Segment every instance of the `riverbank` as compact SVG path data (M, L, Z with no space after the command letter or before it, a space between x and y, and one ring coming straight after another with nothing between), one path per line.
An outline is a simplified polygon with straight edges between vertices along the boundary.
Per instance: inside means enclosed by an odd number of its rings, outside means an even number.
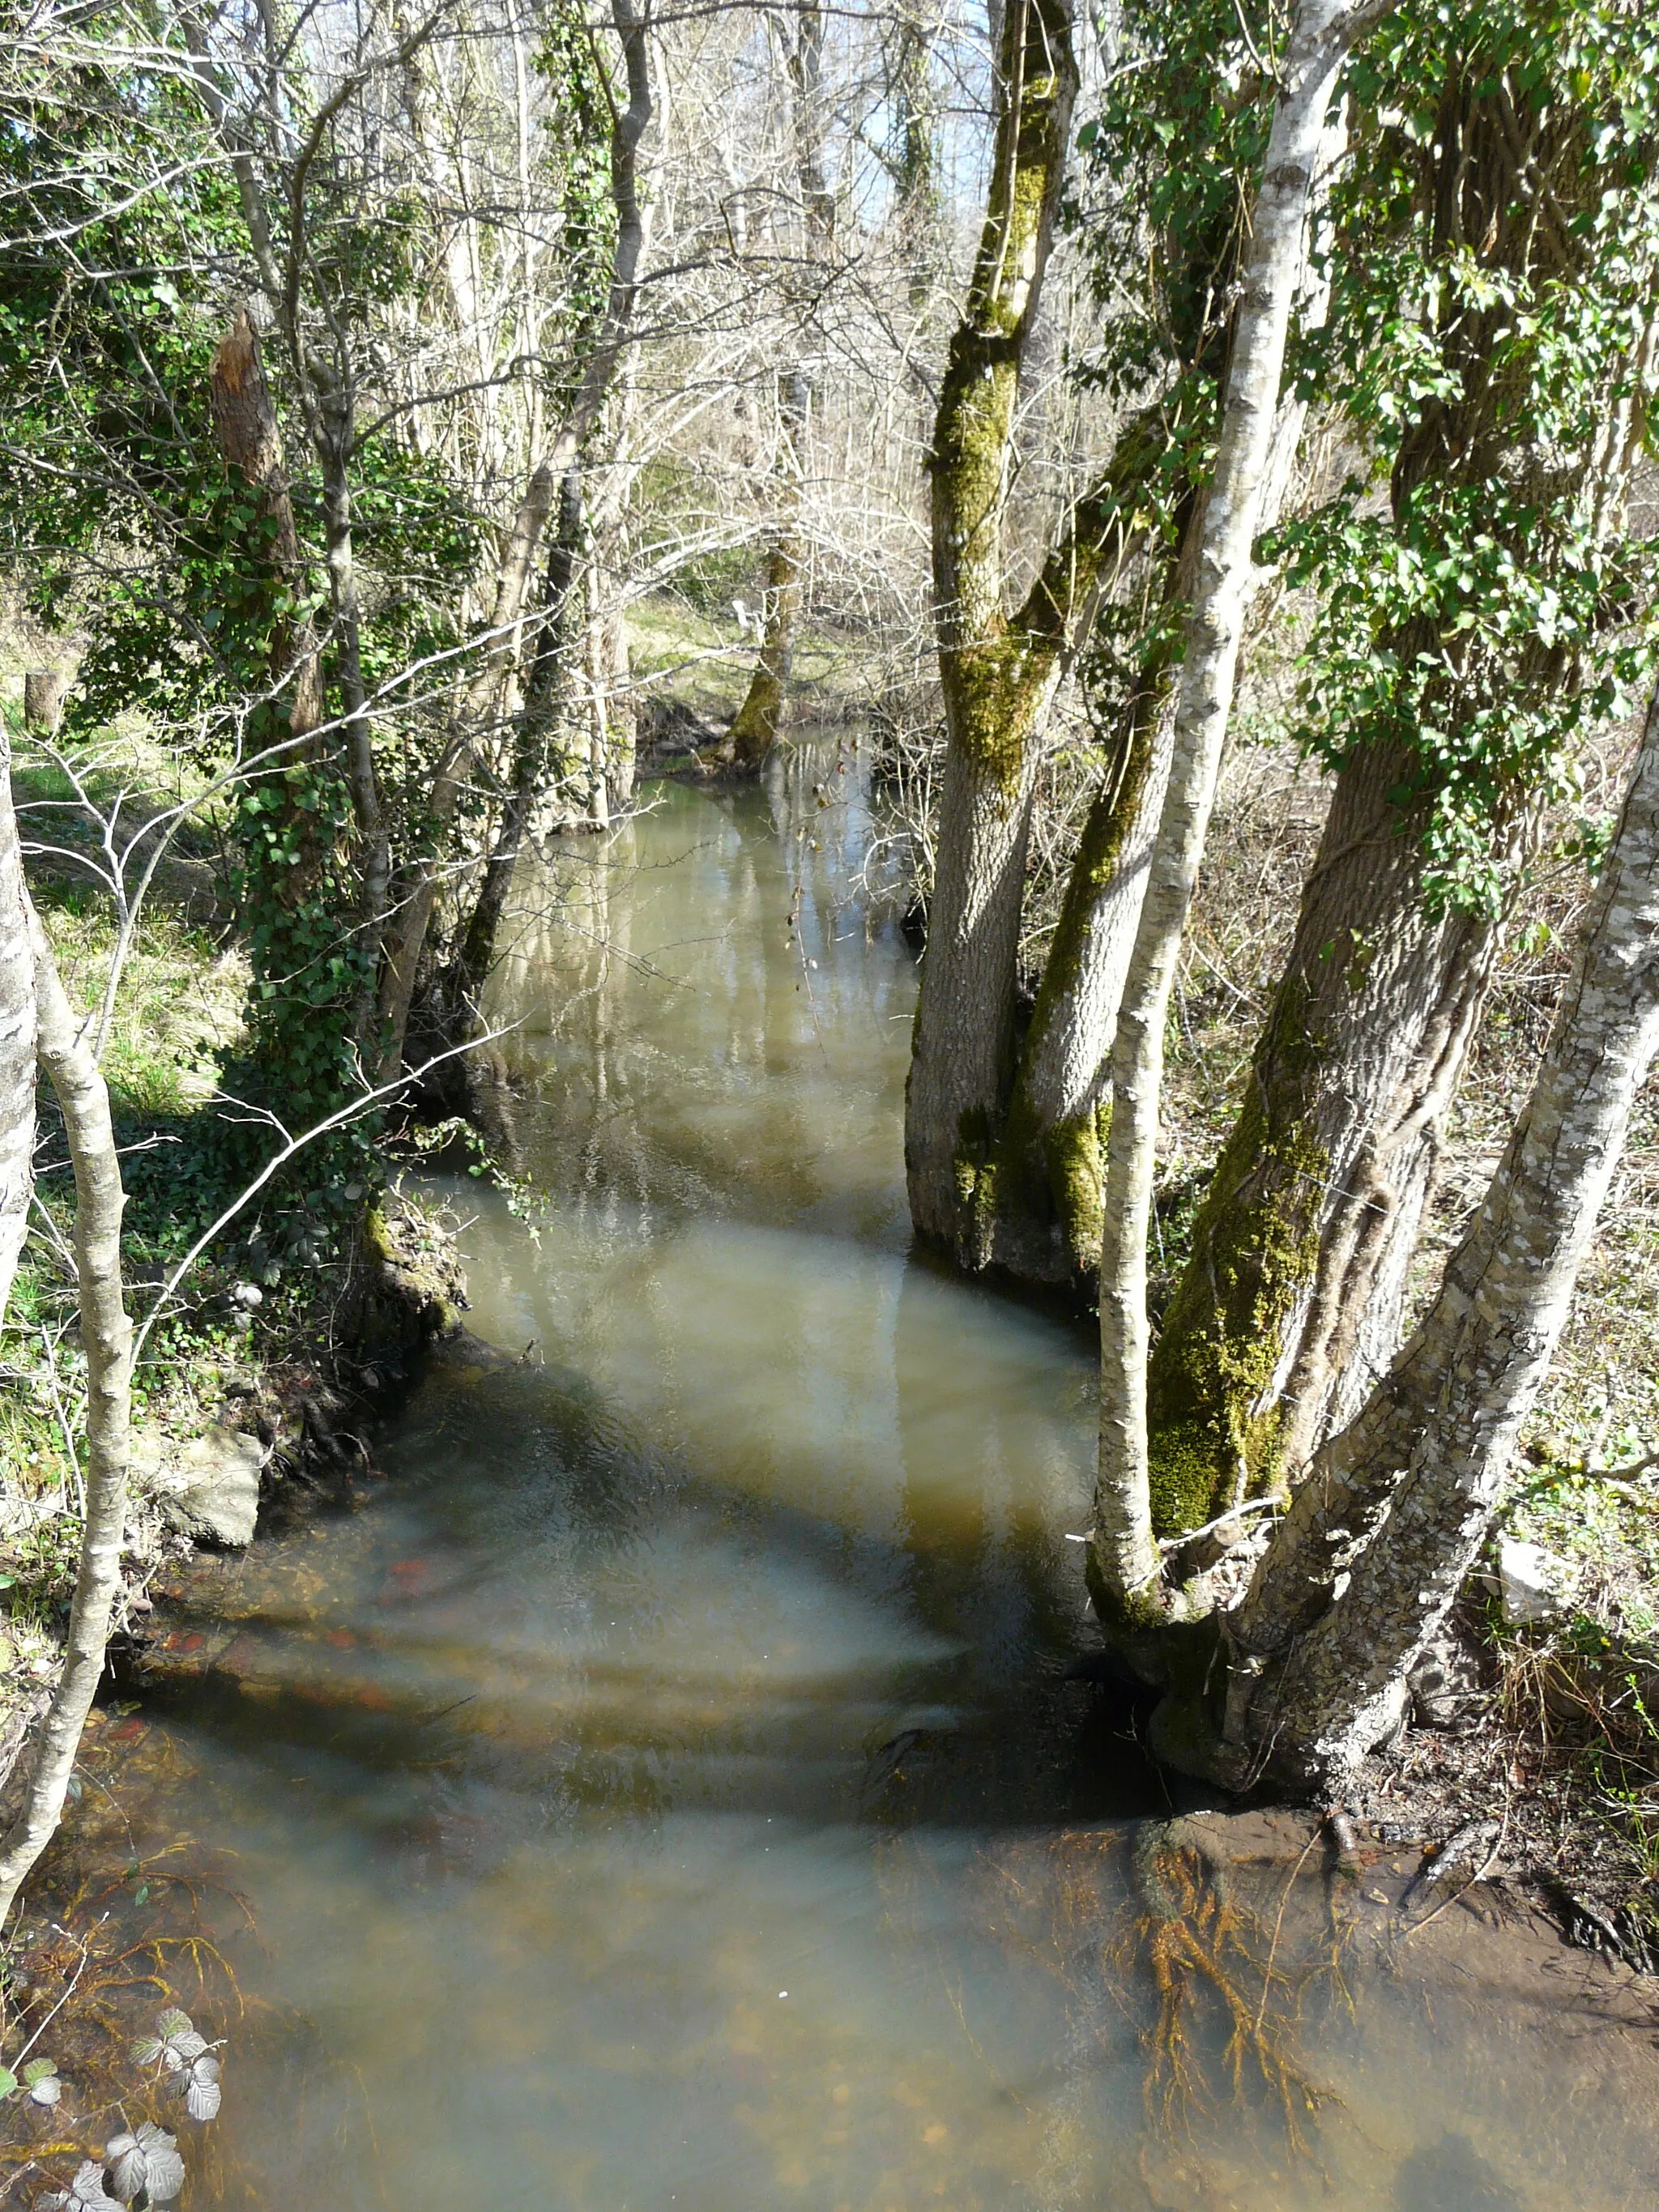
M957 2051L949 2004L908 2009L944 1942L951 2003L965 1981L1011 2065L1026 2048L1021 1980L980 1956L1001 1924L977 1881L1019 1836L1053 1869L1110 1868L1116 1887L1060 1936L1094 1960L1086 2003L1130 2023L1114 2058L1136 2110L1158 2031L1161 1972L1207 2005L1200 1939L1248 1882L1202 1854L1182 1928L1144 1926L1172 1839L1121 1718L1066 1668L1086 1628L1066 1538L1092 1479L1092 1357L1086 1332L914 1261L894 1162L913 968L902 941L849 919L847 884L869 831L811 761L789 761L750 798L674 791L597 860L592 840L565 854L575 887L522 961L525 1019L509 1040L527 1176L515 1199L461 1172L423 1176L437 1219L464 1217L481 1334L505 1349L459 1372L441 1356L426 1391L373 1431L320 1408L332 1438L248 1551L202 1553L153 1577L145 1674L127 1674L89 1739L76 1811L30 1896L15 1970L45 2050L105 1969L88 1967L57 2015L87 1942L142 1992L108 2005L109 2099L158 1984L232 2050L240 2152L272 2193L295 2047L328 2060L314 2157L323 2161L342 2080L362 2064L388 2160L308 2166L289 2196L319 2208L377 2179L413 2187L398 2160L456 2130L520 2190L568 2135L650 2191L677 2175L683 2127L737 2175L723 2203L775 2204L842 2154L802 2118L837 2086L881 2112L869 2172L902 2172L918 2203L950 2172L969 2203L1006 2203L1042 2165L1034 2113L1064 2131L1047 2081L988 2094L979 2021ZM1261 1866L1249 2018L1295 1989L1263 1969L1291 1873L1285 1937L1336 1903L1352 1942L1416 1957L1496 1910L1492 1943L1536 1943L1516 1849L1445 1851L1467 1820L1450 1794L1412 1813L1379 1778L1333 1869L1315 1822L1287 1814ZM327 1389L381 1384L373 1352L349 1349L335 1259L304 1224L300 1237L235 1248L198 1322L232 1332L241 1378L283 1316L346 1358ZM516 2113L562 2114L514 2166L490 2094L498 2064L531 2069ZM1526 1981L1538 2061L1580 2023L1540 1963L1489 1992ZM297 1450L317 1426L299 1338L283 1430ZM1428 1682L1401 1766L1463 1737L1430 1726ZM1141 2148L1152 2203L1180 2185L1158 2141ZM1070 2044L1044 2012L1044 2063L1063 2075ZM259 1440L224 1391L202 1413ZM1238 2124L1280 2120L1252 2086ZM1430 1996L1443 2010L1463 1969L1453 1960ZM1370 2125L1355 2060L1343 2095ZM1573 1978L1611 1971L1556 1947ZM1259 2202L1212 2174L1214 2202ZM90 2114L99 2061L72 2087ZM1407 2133L1401 2169L1433 2151ZM1297 2031L1322 2059L1321 2016Z

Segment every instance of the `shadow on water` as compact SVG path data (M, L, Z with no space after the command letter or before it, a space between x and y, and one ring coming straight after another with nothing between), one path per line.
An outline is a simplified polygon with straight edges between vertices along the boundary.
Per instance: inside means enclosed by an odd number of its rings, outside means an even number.
M1126 1854L1107 1850L1088 1914L1047 1840L1062 1824L1126 1822L1171 1809L1122 1707L1064 1671L1091 1640L1080 1575L1093 1462L1093 1354L1084 1332L910 1257L899 1146L915 961L857 881L870 826L854 757L835 747L780 761L764 793L716 799L671 787L641 820L525 870L491 1012L510 1029L526 1207L465 1176L432 1184L461 1218L477 1331L522 1364L439 1367L379 1448L390 1474L357 1512L264 1547L221 1586L214 1668L167 1722L191 1772L169 1812L232 1848L263 1939L248 1978L307 2034L247 2028L235 2047L225 2121L250 2203L428 2209L522 2203L559 2212L901 2212L901 2208L1391 2207L1565 2203L1482 2164L1527 2100L1519 2064L1468 2121L1470 2065L1449 2063L1427 2021L1330 2012L1319 2041L1353 2113L1339 2161L1296 2166L1261 2114L1231 2107L1189 2170L1148 2138L1134 1959L1103 1948L1096 1923L1125 1904ZM1059 1904L1028 1927L1004 1908L1033 1851Z

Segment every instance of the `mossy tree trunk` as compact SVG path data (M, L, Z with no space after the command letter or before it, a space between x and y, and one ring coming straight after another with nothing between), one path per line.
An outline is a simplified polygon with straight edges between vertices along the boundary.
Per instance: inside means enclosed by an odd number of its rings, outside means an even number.
M1153 1530L1164 1540L1208 1522L1229 1506L1291 1480L1325 1435L1361 1401L1396 1349L1405 1279L1434 1173L1444 1120L1463 1071L1491 977L1500 932L1485 915L1431 914L1423 880L1427 864L1420 822L1401 813L1396 797L1408 768L1395 750L1356 752L1339 777L1287 963L1255 1054L1243 1102L1197 1216L1191 1253L1164 1314L1149 1372L1147 1408Z
M1006 611L1002 529L1013 419L1023 361L1036 319L1059 204L1077 82L1069 0L1013 0L1006 10L998 64L998 118L987 212L968 300L953 337L936 416L930 461L934 611L947 740L936 849L936 872L907 1094L905 1152L912 1220L919 1235L956 1247L972 1206L972 1174L983 1163L1012 1074L1017 947L1036 750L1032 741L1060 674L1059 650Z
M1474 769L1489 785L1483 830L1498 881L1514 886L1536 820L1527 779L1540 764L1487 765L1491 740L1465 738L1490 718L1494 690L1516 724L1548 723L1582 681L1581 650L1543 625L1504 644L1497 673L1464 667L1472 624L1456 600L1443 618L1416 615L1376 637L1375 665L1434 672L1413 714L1439 745L1425 760L1415 726L1351 725L1327 826L1237 1121L1222 1152L1150 1366L1147 1405L1153 1529L1164 1540L1207 1522L1246 1495L1292 1483L1328 1434L1352 1416L1398 1349L1405 1285L1448 1115L1463 1075L1500 945L1501 901L1448 912L1431 901L1429 829L1449 785ZM1555 206L1595 207L1613 173L1581 151L1583 118L1516 119L1482 65L1469 61L1449 71L1424 173L1435 187L1431 254L1455 263L1472 255L1489 271L1492 300L1472 313L1461 298L1427 329L1446 374L1401 440L1392 473L1393 527L1404 560L1413 556L1428 516L1501 483L1528 494L1498 511L1518 563L1559 558L1568 574L1621 510L1639 424L1620 418L1621 364L1607 398L1611 433L1590 447L1541 459L1531 418L1510 388L1511 290L1572 275L1579 247L1534 220L1527 131L1552 168Z
M11 788L9 732L0 724L0 1319L3 1322L15 1270L27 1233L27 1212L32 1191L35 1109L36 1002L27 909Z
M801 605L804 548L801 529L804 459L810 411L810 384L804 372L793 368L778 377L778 455L775 468L776 511L765 569L763 603L763 641L747 691L726 738L722 755L740 770L757 772L770 753L787 722L796 633Z
M1110 1052L1172 758L1176 689L1182 642L1179 615L1197 588L1207 475L1219 383L1232 340L1231 319L1212 305L1237 297L1241 234L1231 201L1219 221L1164 240L1162 293L1174 378L1156 404L1127 424L1107 472L1082 504L1060 548L1070 571L1050 562L1054 619L1029 649L1067 653L1085 637L1109 554L1133 573L1139 661L1116 705L1105 771L1085 823L1025 1035L1019 1042L1005 1099L983 1138L958 1150L957 1258L968 1269L995 1268L1022 1281L1066 1286L1091 1299L1098 1277ZM1308 403L1297 391L1280 395L1260 503L1259 530L1279 520L1301 446ZM1346 124L1332 117L1316 158L1315 187L1322 200L1346 146ZM1304 253L1296 284L1308 320L1323 318L1323 284L1308 287Z
M1100 1285L1102 1340L1099 1470L1091 1566L1098 1601L1115 1623L1161 1617L1170 1602L1152 1527L1146 1398L1147 1358L1146 1258L1168 1004L1213 803L1253 578L1253 545L1267 491L1285 348L1331 101L1340 65L1366 17L1331 0L1302 0L1285 46L1273 125L1251 221L1251 239L1227 377L1215 466L1204 513L1199 562L1176 704L1170 780L1115 1029Z
M1519 1434L1553 1355L1585 1251L1623 1147L1633 1105L1659 1045L1659 695L1650 711L1621 819L1537 1081L1486 1194L1413 1340L1352 1425L1327 1445L1272 1540L1231 1629L1232 1667L1220 1764L1240 1774L1271 1771L1303 1787L1338 1782L1398 1719L1408 1668L1441 1624L1487 1534Z
M1173 729L1173 664L1164 654L1148 665L1124 714L1116 749L1088 812L1005 1108L985 1164L976 1172L959 1256L975 1269L995 1267L1022 1281L1073 1285L1091 1293L1098 1271L1102 1228L1103 1133L1109 1108L1108 1068L1116 1014L1169 770Z

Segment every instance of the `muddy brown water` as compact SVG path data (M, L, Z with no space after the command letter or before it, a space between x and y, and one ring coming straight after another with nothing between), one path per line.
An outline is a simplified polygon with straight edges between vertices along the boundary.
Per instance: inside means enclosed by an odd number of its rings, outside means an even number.
M909 1255L901 1158L902 1096L916 978L912 952L860 882L870 828L855 757L832 745L778 762L764 790L734 797L658 786L638 822L526 874L495 1005L520 1085L520 1204L463 1175L432 1184L463 1219L474 1330L517 1364L440 1365L375 1449L386 1474L356 1512L262 1546L220 1585L212 1670L156 1723L179 1771L139 1843L160 1849L169 1823L222 1847L253 1930L223 1929L251 2009L229 2032L217 2202L327 2212L546 2207L548 2212L900 2212L900 2208L1345 2208L1345 2212L1550 2212L1659 2202L1651 2008L1591 1964L1489 1927L1467 1900L1413 1948L1382 1905L1410 1869L1378 1864L1362 1891L1333 1899L1310 1870L1285 1913L1285 1863L1263 1851L1231 1969L1250 2003L1267 1946L1279 1978L1261 2014L1312 2089L1291 2130L1247 2057L1234 2088L1220 2013L1199 1979L1183 1997L1182 2080L1156 2069L1158 1956L1139 1916L1127 1838L1172 1807L1121 1710L1062 1669L1090 1641L1080 1573L1093 1449L1092 1349L1075 1323L945 1275Z

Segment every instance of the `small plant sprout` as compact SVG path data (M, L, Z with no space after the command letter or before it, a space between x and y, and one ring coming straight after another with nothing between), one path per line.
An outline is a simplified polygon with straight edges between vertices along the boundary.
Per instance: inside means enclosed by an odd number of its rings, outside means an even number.
M96 2160L83 2161L67 2190L51 2191L35 2199L34 2212L123 2212L119 2200L111 2197L105 2190L103 2168Z
M171 2203L184 2184L185 2167L173 2136L153 2123L141 2123L135 2131L117 2136L106 2147L105 2156L108 2181L117 2200L123 2205L142 2204L156 2209Z
M173 2085L184 2097L190 2118L205 2123L216 2116L222 2101L221 2063L185 2013L172 2008L158 2015L155 2035L137 2039L131 2046L132 2057L141 2065L155 2067L159 2072L173 2077Z

